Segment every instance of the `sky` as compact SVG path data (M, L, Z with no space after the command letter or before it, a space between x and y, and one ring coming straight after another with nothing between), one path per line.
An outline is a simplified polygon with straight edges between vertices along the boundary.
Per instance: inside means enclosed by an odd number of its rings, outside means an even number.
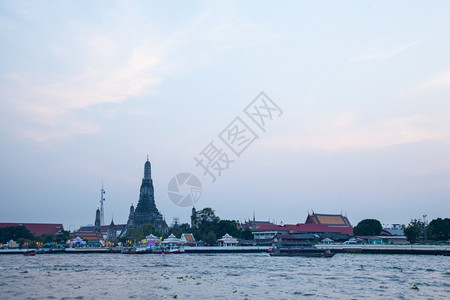
M201 182L202 192L195 208L211 207L220 218L244 221L249 218L294 224L304 222L309 212L346 215L353 225L366 218L376 218L383 224L407 223L426 214L428 219L450 217L450 6L449 1L285 1L278 3L267 1L163 1L19 1L0 1L0 222L29 222L63 223L66 229L74 230L83 225L94 223L102 182L105 188L105 222L126 223L131 203L137 204L147 154L151 162L156 204L169 225L176 216L183 222L190 222L191 207L178 207L168 197L168 184L175 175L185 172L195 175ZM206 156L208 145L213 145L229 163L217 176L215 182L195 160ZM244 110L257 102L262 91L267 97L265 102L280 109L265 112L263 131ZM236 118L254 138L237 137L245 148L237 156L226 143Z

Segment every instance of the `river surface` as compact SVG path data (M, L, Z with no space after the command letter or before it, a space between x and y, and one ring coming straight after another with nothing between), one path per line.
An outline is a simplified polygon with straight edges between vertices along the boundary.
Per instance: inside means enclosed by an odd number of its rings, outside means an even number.
M271 257L266 254L190 254L168 255L78 254L48 254L29 257L21 255L0 255L0 299L186 299L384 299L450 299L450 257L435 256L338 254L331 258L279 257Z

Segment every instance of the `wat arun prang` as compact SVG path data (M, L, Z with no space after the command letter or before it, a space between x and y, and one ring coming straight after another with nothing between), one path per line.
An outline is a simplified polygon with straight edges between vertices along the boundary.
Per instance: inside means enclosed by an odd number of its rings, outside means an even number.
M154 196L154 191L153 182L151 176L151 166L148 155L144 167L144 177L141 184L140 191L139 201L135 210L132 204L130 210L129 218L127 224L127 235L131 236L133 229L138 229L144 224L149 223L153 225L156 230L163 232L167 230L167 225L163 218L162 214L158 210L155 203Z

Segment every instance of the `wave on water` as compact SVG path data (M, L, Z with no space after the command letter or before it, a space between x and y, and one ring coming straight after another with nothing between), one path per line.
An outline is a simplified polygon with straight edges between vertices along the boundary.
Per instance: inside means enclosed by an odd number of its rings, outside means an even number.
M152 298L169 299L210 299L214 298L239 299L296 299L300 298L321 299L356 299L391 298L394 294L397 299L443 299L440 295L448 295L450 283L449 282L448 257L430 256L363 255L336 255L331 259L315 258L295 258L277 259L263 254L245 255L234 254L224 255L199 255L181 254L168 257L155 255L143 255L131 257L120 254L80 255L63 254L65 255L38 255L31 259L24 260L23 256L13 255L2 256L0 279L1 299L109 299L113 298L148 299Z

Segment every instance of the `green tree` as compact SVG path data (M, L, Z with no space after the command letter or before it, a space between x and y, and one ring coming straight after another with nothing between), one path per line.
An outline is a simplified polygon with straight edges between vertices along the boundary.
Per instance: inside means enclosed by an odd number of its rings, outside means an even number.
M371 236L378 235L381 233L382 227L381 223L378 220L374 219L365 219L356 224L358 225L354 227L353 232L354 235L363 236Z
M190 230L190 225L187 223L182 223L182 224L178 226L181 228L186 232Z
M217 238L215 234L213 234L215 233L211 231L209 232L204 236L203 241L209 245L215 245L217 242Z
M175 236L179 238L182 234L183 233L187 232L185 231L181 228L178 226L176 227L174 227L170 229L169 233L174 235Z
M40 236L37 239L44 244L47 243L53 243L55 240L55 236L52 234L44 234Z
M413 243L417 242L421 238L423 231L424 226L424 222L419 219L414 219L405 227L404 225L403 228L404 234L409 242Z
M139 241L143 239L145 239L145 237L151 234L158 235L153 225L154 224L148 223L141 225L141 228L135 229L133 229L132 234L132 236L135 241Z
M153 224L149 223L145 223L147 224L143 224L141 228L143 235L144 233L144 238L149 235L152 234L156 234L155 228L154 228Z
M232 236L237 238L241 238L242 232L237 228L237 224L236 221L228 220L220 220L217 224L215 229L214 232L217 237L221 237L225 235L227 233Z
M193 234L197 241L201 240L211 245L215 244L217 242L217 238L219 238L223 236L227 233L236 238L252 239L252 234L250 229L242 230L238 229L238 221L232 220L221 220L215 213L213 209L208 207L196 212L191 218L193 227L189 229L189 225L185 224L189 230ZM179 232L172 229L172 232ZM180 227L183 227L183 223ZM188 232L187 230L182 232Z
M37 246L35 241L23 238L19 238L17 241L20 247L23 248L36 248Z
M253 238L251 230L249 228L245 228L241 233L241 238L245 240L251 240Z
M443 219L441 218L436 218L438 219L433 219L429 224L427 229L428 231L428 237L432 240L448 240L450 237L450 219L448 218Z
M215 232L217 229L217 225L220 221L219 217L215 215L214 211L210 208L205 208L196 212L192 219L193 220L194 228L190 229L197 241L198 240L202 240L207 243L211 244L215 244L216 236ZM214 233L214 239L212 236L210 233ZM212 241L212 240L214 240L214 243L208 243ZM206 241L208 238L209 242Z
M219 217L215 215L214 210L211 210L213 209L208 207L196 212L195 216L193 216L193 223L195 227L201 227L205 224L212 223L217 223L221 220L220 219Z
M59 232L55 235L55 240L57 243L62 245L66 243L70 238L70 231L63 230Z
M34 240L35 238L25 226L10 226L12 227L8 227L0 228L0 243L6 243L11 240L15 240L16 241L20 238L22 238L30 240Z
M142 229L133 229L132 234L133 240L135 241L139 241L145 238L145 234L143 233Z

